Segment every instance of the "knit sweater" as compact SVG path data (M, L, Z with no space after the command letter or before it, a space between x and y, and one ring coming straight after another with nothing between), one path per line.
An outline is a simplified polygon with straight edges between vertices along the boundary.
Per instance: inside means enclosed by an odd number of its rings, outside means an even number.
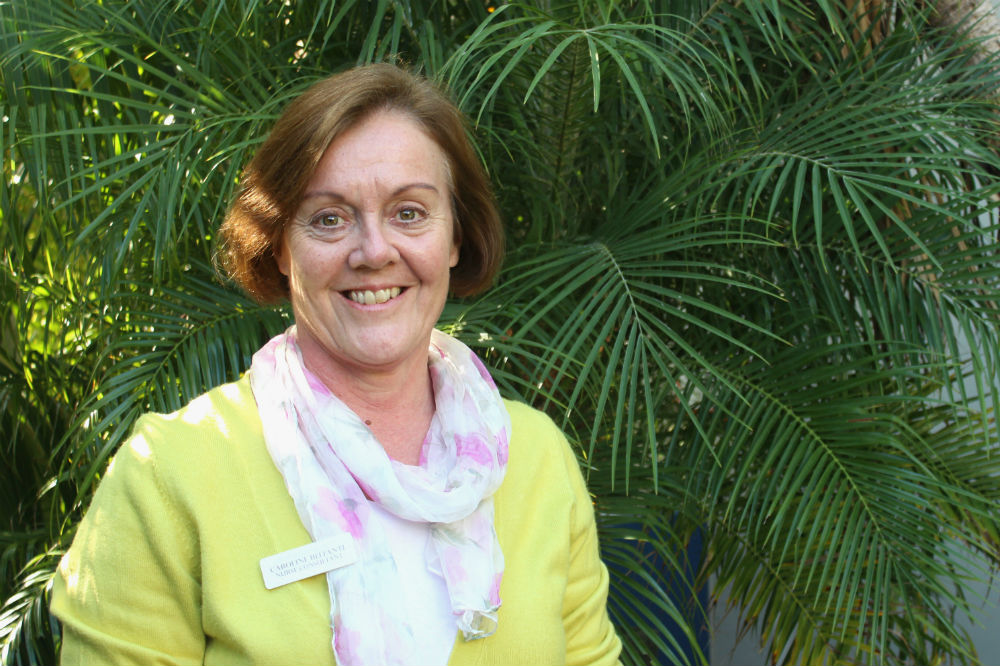
M321 575L271 590L263 587L259 559L311 542L268 452L247 377L208 392L171 415L145 415L111 463L69 551L60 564L52 595L52 612L63 622L62 664L334 664L326 577ZM599 557L592 504L574 456L561 432L547 416L522 404L506 402L513 424L506 480L495 494L495 526L505 559L498 632L488 638L465 642L457 632L449 664L616 664L621 646L605 611L609 576Z

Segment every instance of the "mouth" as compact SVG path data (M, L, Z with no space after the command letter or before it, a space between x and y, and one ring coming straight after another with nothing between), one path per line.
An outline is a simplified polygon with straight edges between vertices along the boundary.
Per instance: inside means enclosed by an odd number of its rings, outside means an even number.
M372 305L381 304L397 297L403 290L399 287L391 287L386 289L370 290L352 290L343 292L346 297L355 302L364 305Z

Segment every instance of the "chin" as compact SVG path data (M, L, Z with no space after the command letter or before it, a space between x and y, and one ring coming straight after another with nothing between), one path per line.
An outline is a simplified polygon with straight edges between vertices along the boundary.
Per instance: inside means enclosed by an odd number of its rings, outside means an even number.
M390 368L401 365L418 355L426 357L426 345L419 348L407 349L398 348L388 345L380 345L376 343L369 343L364 351L356 349L350 354L345 354L345 361L364 367L391 369Z

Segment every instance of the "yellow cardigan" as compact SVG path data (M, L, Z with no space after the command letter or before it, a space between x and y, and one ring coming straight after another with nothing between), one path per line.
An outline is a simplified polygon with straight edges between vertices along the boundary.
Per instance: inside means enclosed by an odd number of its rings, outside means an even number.
M66 556L62 560L52 593L52 612L63 622L62 664L334 664L326 578L321 575L271 590L264 589L259 564L260 559L310 542L266 447L247 377L200 396L175 414L144 416L112 462ZM465 642L458 633L449 664L616 664L621 646L606 613L608 574L599 557L592 505L576 461L561 432L547 416L522 404L507 402L513 425L507 476L495 496L495 525L506 562L498 631L487 639Z

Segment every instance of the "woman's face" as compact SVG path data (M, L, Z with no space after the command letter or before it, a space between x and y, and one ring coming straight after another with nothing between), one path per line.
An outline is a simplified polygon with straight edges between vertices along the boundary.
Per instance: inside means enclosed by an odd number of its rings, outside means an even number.
M316 373L390 370L408 361L425 364L430 333L444 307L449 285L449 269L458 262L447 162L443 151L404 112L382 111L370 116L334 140L320 160L294 218L287 224L277 265L289 279L291 299L305 362Z

